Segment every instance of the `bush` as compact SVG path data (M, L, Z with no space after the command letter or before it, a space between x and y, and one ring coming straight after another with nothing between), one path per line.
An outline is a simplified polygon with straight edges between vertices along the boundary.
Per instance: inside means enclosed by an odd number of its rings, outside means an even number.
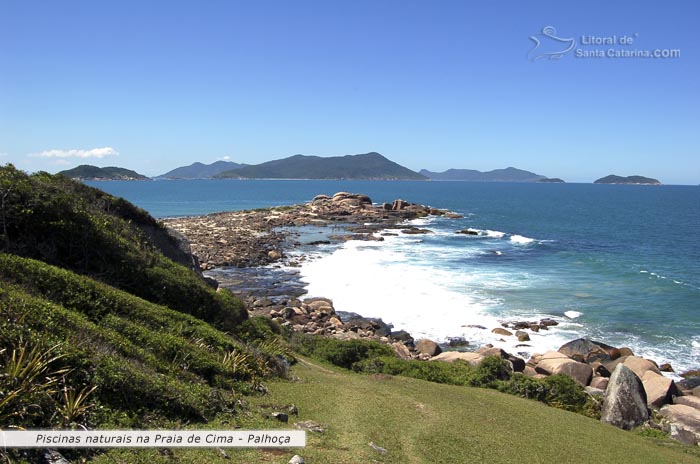
M451 363L403 360L395 357L379 357L358 362L353 365L353 371L373 374L379 374L398 375L425 380L438 383L458 385L463 385L467 384L469 377L473 374L474 369L471 365L459 361Z
M511 378L512 370L510 363L506 360L498 356L489 356L480 363L469 378L467 384L474 387L493 388L498 388L498 381L507 381Z
M365 340L355 340L343 341L331 338L324 338L301 334L294 334L292 337L292 348L304 355L311 356L331 363L337 366L349 369L356 363L365 360L386 356L394 356L393 349L386 345L371 341Z

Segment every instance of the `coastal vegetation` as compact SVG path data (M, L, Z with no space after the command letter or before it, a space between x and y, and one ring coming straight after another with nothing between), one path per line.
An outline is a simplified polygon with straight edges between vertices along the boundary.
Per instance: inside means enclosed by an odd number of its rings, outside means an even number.
M344 341L298 334L268 318L250 317L241 301L224 289L218 289L203 277L185 242L142 210L121 199L61 176L44 173L28 175L8 165L0 171L0 428L178 429L291 428L294 422L319 424L309 428L307 447L301 450L227 449L160 449L64 450L60 452L70 460L102 462L286 462L297 452L312 462L458 462L547 462L561 459L562 449L570 462L695 462L695 451L664 439L627 433L571 410L595 417L597 411L580 387L568 377L553 375L541 380L512 373L504 359L488 358L477 367L468 364L399 360L388 345L362 340ZM2 450L4 460L38 462L43 450ZM293 416L288 423L275 418L281 410ZM516 438L527 446L508 446Z

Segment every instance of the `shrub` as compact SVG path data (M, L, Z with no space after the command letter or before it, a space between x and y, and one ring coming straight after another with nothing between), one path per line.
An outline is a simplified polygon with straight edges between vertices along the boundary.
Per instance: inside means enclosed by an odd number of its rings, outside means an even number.
M391 347L380 343L366 340L355 340L343 341L331 338L324 338L301 334L294 334L292 337L292 347L303 355L308 355L331 363L337 366L348 369L352 368L353 364L364 360L386 356L393 356L394 353Z
M358 362L353 365L353 371L374 374L381 373L391 375L398 375L425 380L438 383L458 385L465 385L474 371L473 367L466 363L458 361L453 363L416 361L399 359L393 356L369 359Z
M471 386L489 388L497 388L499 381L506 381L511 378L512 370L510 363L506 360L498 356L489 356L482 361L476 368L473 373L469 378L467 384Z

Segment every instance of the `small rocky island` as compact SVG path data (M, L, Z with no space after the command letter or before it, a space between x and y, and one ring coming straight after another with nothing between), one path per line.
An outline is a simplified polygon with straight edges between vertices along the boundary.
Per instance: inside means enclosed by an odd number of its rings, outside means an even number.
M662 185L660 181L656 179L637 175L629 176L625 177L614 175L609 175L594 181L594 184L623 184L646 185Z
M118 167L106 167L102 168L91 165L81 165L71 169L58 172L60 174L75 180L151 180L146 176L129 169Z

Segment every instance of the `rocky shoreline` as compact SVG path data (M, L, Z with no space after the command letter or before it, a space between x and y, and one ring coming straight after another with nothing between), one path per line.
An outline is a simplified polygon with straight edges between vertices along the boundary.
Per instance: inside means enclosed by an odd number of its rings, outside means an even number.
M477 366L487 356L498 356L509 361L513 371L536 379L559 373L570 376L604 404L602 420L626 429L646 423L652 419L674 438L690 444L700 444L700 372L676 382L662 373L673 372L671 365L660 365L636 355L628 348L608 346L604 343L585 339L574 340L553 351L533 355L527 360L489 345L468 352L469 340L451 339L446 347L426 339L416 340L406 331L393 331L391 326L380 319L367 318L351 313L338 313L328 298L302 298L306 292L292 268L306 258L289 252L303 245L342 243L347 240L384 240L379 231L394 230L383 234L426 234L429 230L406 225L408 220L429 216L460 218L458 214L428 206L412 204L400 199L376 206L367 195L339 192L332 196L319 195L307 204L248 211L231 212L164 220L165 224L187 238L202 270L222 286L230 289L245 302L250 315L269 317L297 332L346 340L367 339L391 345L399 358L450 362L461 360ZM493 333L527 342L530 333L548 329L558 323L554 319L509 322L492 329ZM300 231L305 229L322 230L320 241L307 234L305 243L299 240ZM233 274L220 271L226 267L235 267L239 270Z

